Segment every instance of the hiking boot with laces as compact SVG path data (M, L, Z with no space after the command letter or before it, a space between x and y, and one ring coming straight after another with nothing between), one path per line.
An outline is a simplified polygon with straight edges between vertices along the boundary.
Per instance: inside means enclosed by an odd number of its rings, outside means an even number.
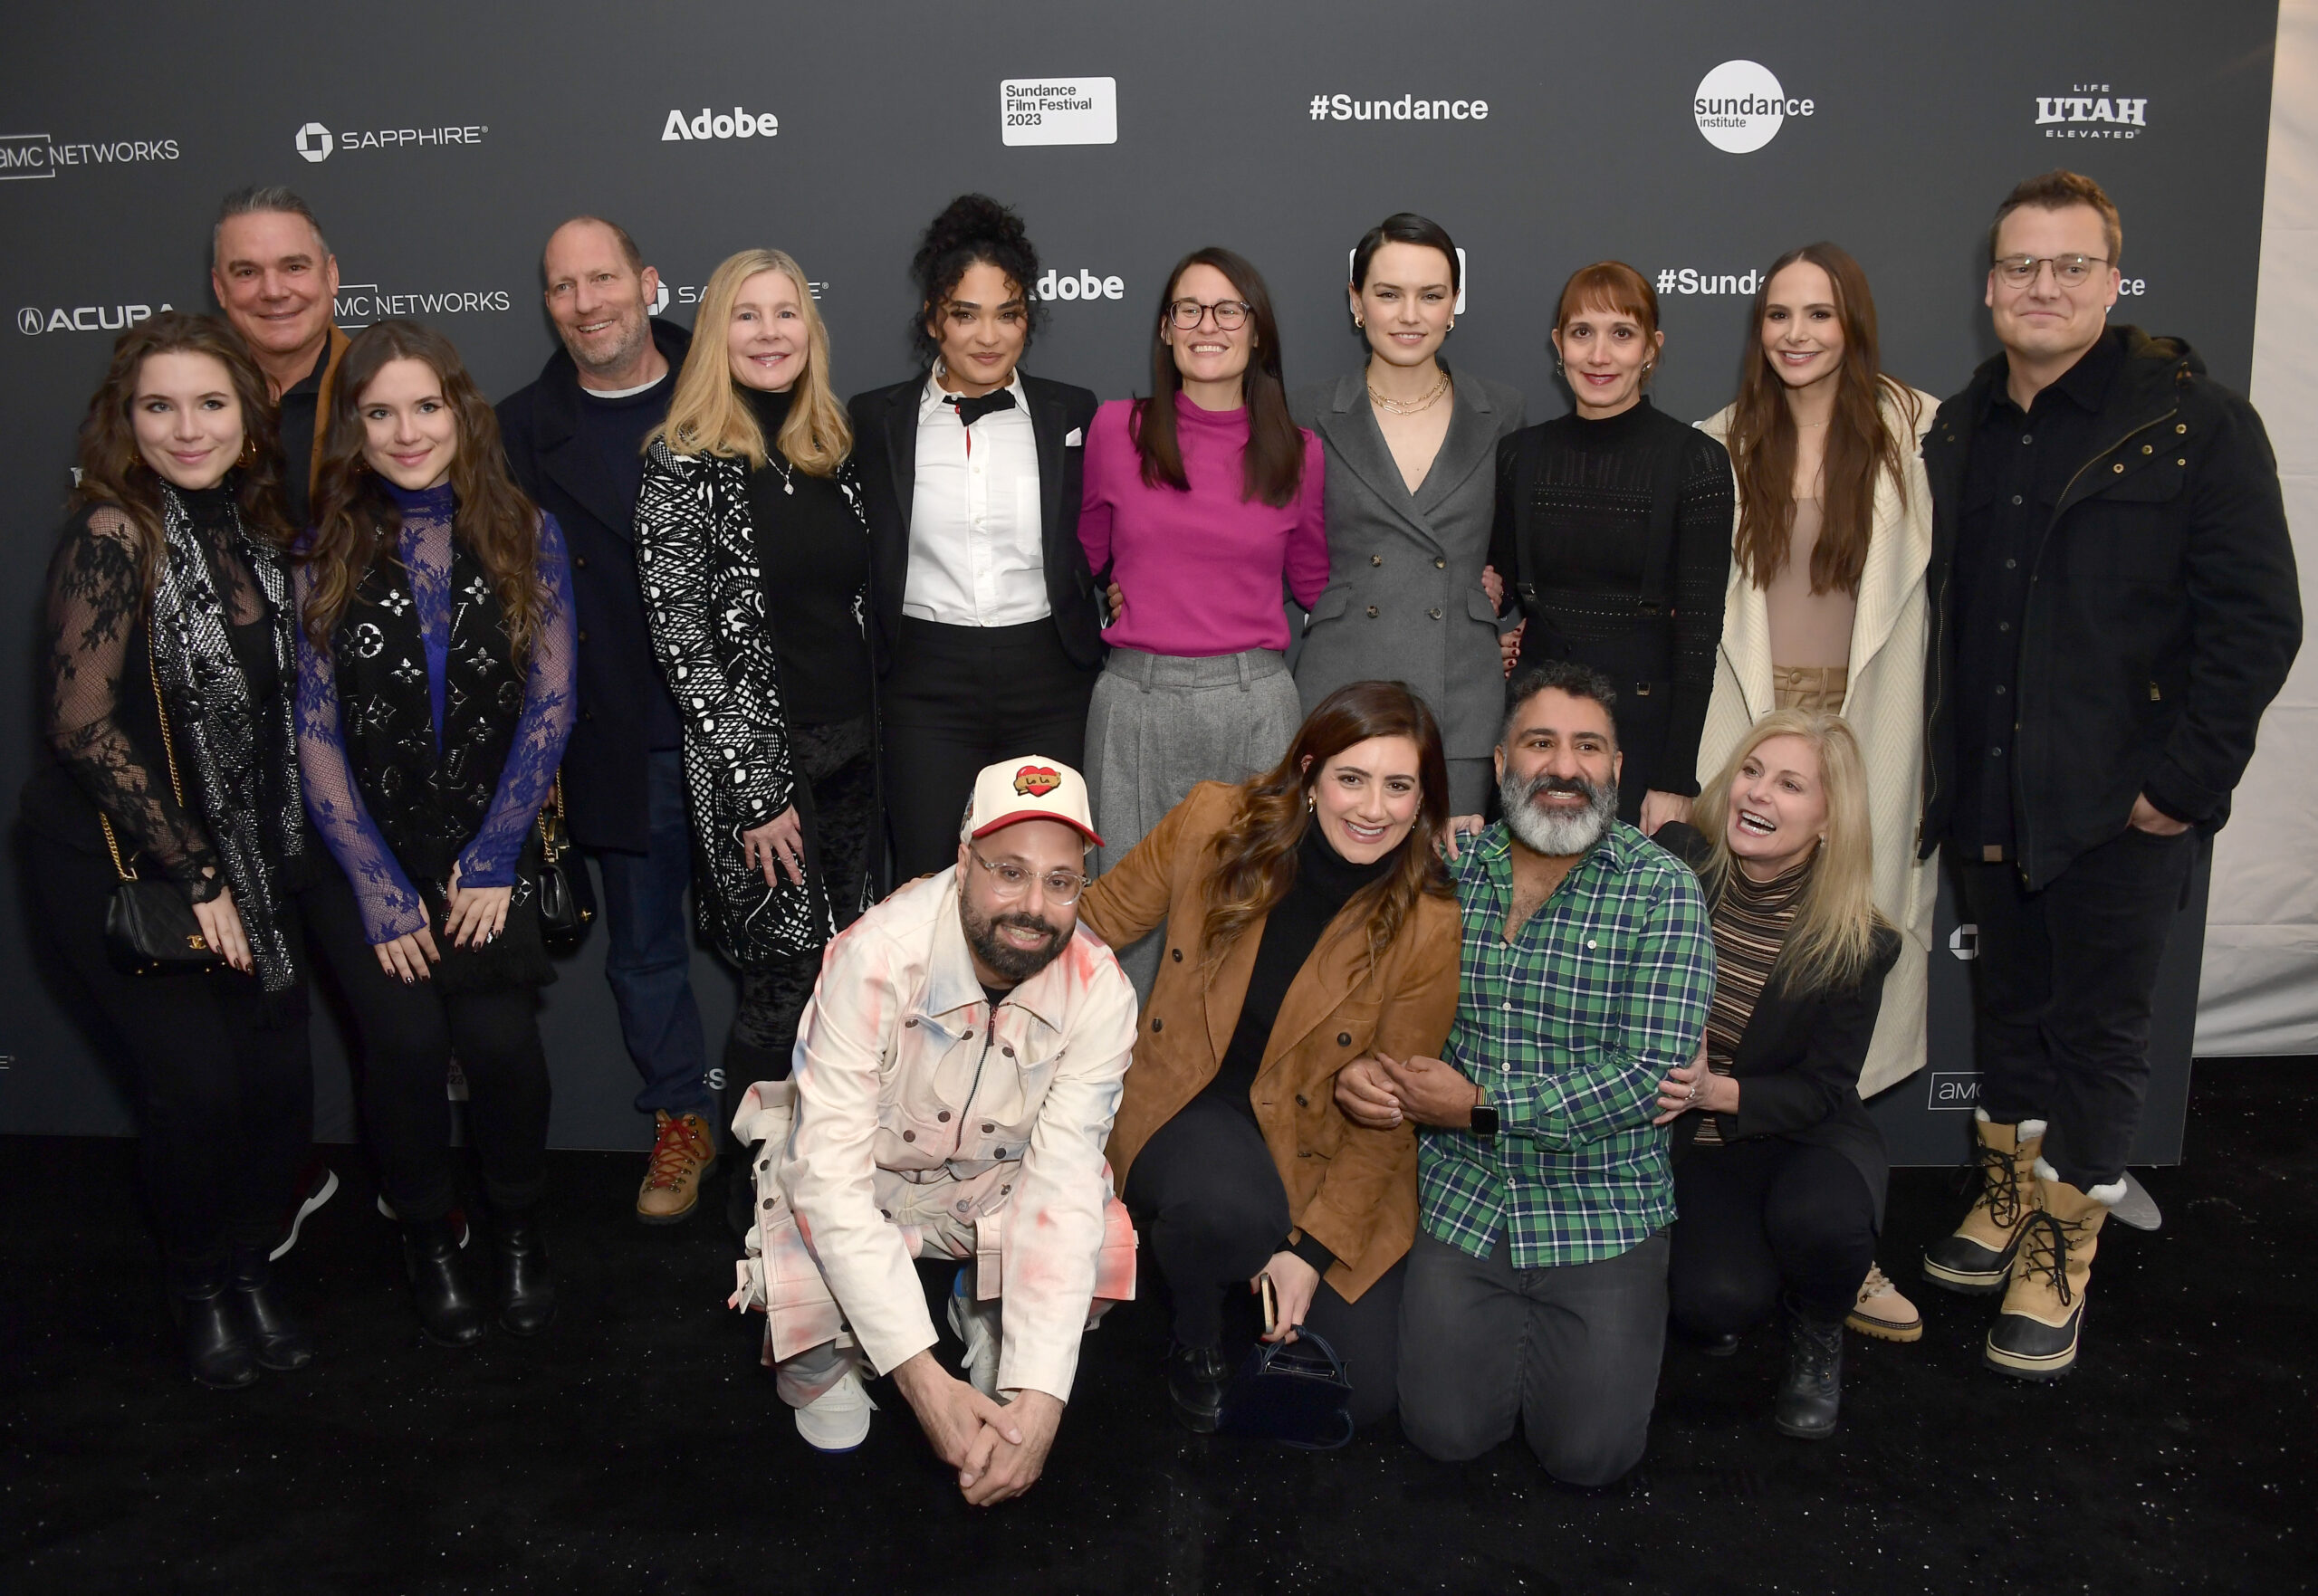
M1844 1322L1848 1328L1873 1338L1898 1343L1912 1343L1920 1340L1924 1331L1920 1313L1876 1266L1872 1265L1853 1306Z
M709 1123L696 1113L672 1117L665 1111L656 1111L656 1138L647 1161L647 1172L639 1190L636 1209L640 1222L654 1225L674 1224L689 1218L698 1206L703 1178L714 1164L717 1156Z
M2035 1205L2035 1163L2046 1124L2042 1120L2023 1120L2016 1125L1993 1123L1983 1110L1975 1110L1976 1150L1980 1175L1980 1191L1955 1232L1926 1250L1921 1269L1927 1282L1968 1296L1991 1295L2005 1289L2023 1225Z
M2057 1379L2073 1366L2078 1355L2092 1263L2112 1192L2122 1193L2122 1184L2083 1190L2061 1180L2051 1166L2038 1160L2038 1204L2023 1227L2000 1314L1986 1342L1985 1359L1989 1367L2014 1377L2042 1381Z

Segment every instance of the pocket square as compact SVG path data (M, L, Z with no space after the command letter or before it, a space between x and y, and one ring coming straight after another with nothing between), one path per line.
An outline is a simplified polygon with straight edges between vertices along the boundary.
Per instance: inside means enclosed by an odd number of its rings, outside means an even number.
M1066 436L1064 442L1065 447L1076 447L1084 445L1084 429L1074 428Z

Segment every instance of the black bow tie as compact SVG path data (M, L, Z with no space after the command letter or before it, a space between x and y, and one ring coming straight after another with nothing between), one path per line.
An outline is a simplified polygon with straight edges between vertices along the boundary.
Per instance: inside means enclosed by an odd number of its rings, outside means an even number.
M1002 388L982 396L964 398L954 395L945 396L945 402L953 406L963 425L970 428L976 420L988 414L1015 408L1015 401L1011 390Z

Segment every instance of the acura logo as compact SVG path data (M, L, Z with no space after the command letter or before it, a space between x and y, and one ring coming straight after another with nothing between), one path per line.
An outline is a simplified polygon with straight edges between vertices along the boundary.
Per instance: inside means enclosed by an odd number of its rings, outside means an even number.
M43 330L43 318L37 309L28 307L19 311L17 321L20 333L26 335L37 335Z
M294 142L297 152L308 162L319 163L326 159L333 151L336 144L330 132L319 121L310 121L302 126L297 134Z

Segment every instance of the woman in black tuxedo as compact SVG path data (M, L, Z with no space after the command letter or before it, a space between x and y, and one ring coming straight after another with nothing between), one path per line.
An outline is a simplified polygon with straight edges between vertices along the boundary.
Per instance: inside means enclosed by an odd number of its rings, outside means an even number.
M1098 403L1091 391L1021 374L1017 368L1038 321L1038 257L1016 213L981 194L957 197L927 228L911 267L921 301L910 330L924 375L855 397L849 406L874 551L873 616L883 686L885 789L899 880L943 869L954 859L958 823L976 774L988 763L1033 754L1081 767L1088 702L1104 653L1100 601L1077 533L1085 435Z

